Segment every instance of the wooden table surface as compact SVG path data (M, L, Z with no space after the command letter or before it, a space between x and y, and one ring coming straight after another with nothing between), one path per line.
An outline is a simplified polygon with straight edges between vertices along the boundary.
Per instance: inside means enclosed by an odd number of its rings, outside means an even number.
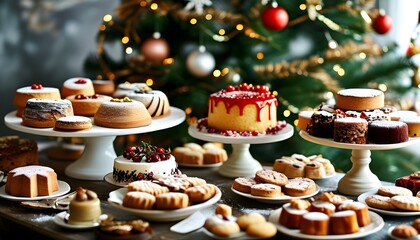
M36 210L23 207L17 202L4 199L0 199L0 239L23 239L21 237L32 237L32 239L73 239L77 240L88 239L96 239L92 229L84 230L72 230L63 228L57 225L53 222L53 218L58 211L50 210ZM258 212L267 217L269 216L272 211L282 206L279 204L271 204L263 203L237 195L230 190L233 179L224 177L218 174L217 168L180 168L182 172L190 176L195 176L203 178L210 183L217 185L222 190L222 197L219 203L224 203L233 207L233 214L238 215L242 213ZM120 188L103 181L93 181L73 179L64 175L64 169L71 162L67 160L51 160L47 158L45 150L40 152L40 163L54 168L58 175L59 180L69 183L73 190L79 186L96 191L101 201L101 205L103 212L114 216L118 219L133 219L138 217L114 208L106 201L110 192ZM177 222L162 223L150 222L154 232L152 239L211 239L201 231L197 231L187 234L178 234L170 231L169 228ZM399 224L408 224L418 217L397 217L381 215L385 222L383 229L375 234L361 239L388 239L387 232L390 227ZM344 174L336 174L333 178L315 181L320 187L320 192L331 191L336 191L338 181ZM200 211L205 215L211 217L215 206L211 206ZM288 237L278 233L274 239L290 239ZM391 183L382 182L383 185L390 185ZM348 196L355 199L355 196Z

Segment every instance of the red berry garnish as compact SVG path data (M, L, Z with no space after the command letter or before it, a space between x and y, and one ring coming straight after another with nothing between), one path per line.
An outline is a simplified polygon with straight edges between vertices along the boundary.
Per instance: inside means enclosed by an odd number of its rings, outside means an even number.
M156 152L163 153L165 153L165 149L160 147L158 148L156 148Z
M231 85L227 85L229 86L226 86L226 91L231 92L236 90L237 89L233 86Z
M246 83L243 83L239 85L239 89L243 91L249 91L250 90L250 86Z
M43 88L44 87L40 84L32 84L31 89L38 90Z
M99 98L99 94L95 94L91 96L92 99L96 99Z
M88 97L83 94L77 94L75 97L75 99L88 99L86 98Z
M84 79L78 79L78 80L74 82L77 84L84 84L88 82Z

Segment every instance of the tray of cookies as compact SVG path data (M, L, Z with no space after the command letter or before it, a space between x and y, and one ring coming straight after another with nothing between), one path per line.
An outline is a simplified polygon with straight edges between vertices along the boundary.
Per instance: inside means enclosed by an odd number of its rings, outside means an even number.
M300 177L289 179L282 173L269 169L264 169L256 172L255 177L239 177L233 180L231 190L236 194L262 202L275 204L288 202L292 199L298 199L311 197L315 195L319 192L319 188L312 179Z
M370 191L362 194L358 196L358 201L362 202L367 204L370 210L383 214L387 215L396 216L415 216L420 215L420 198L413 195L412 191L406 188L401 187L397 186L383 186L375 190Z
M168 177L155 182L142 180L129 183L126 188L121 188L109 193L108 201L112 206L127 212L138 215L147 220L154 221L167 222L180 220L189 216L200 209L210 206L220 200L222 194L219 188L212 184L207 183L202 179L191 177Z
M202 145L191 142L186 143L179 147L175 147L172 152L179 166L186 167L200 168L217 167L222 165L228 158L227 152L223 147L222 143L211 142L205 143Z
M281 208L275 210L269 215L269 221L276 225L278 231L286 235L302 239L350 239L364 237L375 233L383 228L384 222L381 216L374 212L368 210L367 206L363 203L353 201L349 200L342 196L331 193L324 193L312 202L300 199L292 200L288 203L284 204Z

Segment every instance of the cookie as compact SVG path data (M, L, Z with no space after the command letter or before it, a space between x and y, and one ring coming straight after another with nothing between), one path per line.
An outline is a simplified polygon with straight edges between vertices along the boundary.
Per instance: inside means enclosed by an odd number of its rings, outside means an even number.
M414 220L412 224L412 225L419 233L420 235L420 218L419 218L415 220Z
M221 237L227 237L230 235L241 232L240 231L240 229L237 223L233 221L223 221L223 222L219 224L215 224L208 230L214 234Z
M122 206L130 208L143 209L152 209L156 200L155 196L151 194L145 192L141 192L131 191L132 192L127 192L123 199Z
M366 196L365 203L369 206L375 208L386 210L393 210L397 208L391 203L391 198L386 196L376 195L372 195L367 197Z
M282 173L272 170L268 169L264 169L256 172L255 177L255 181L259 182L275 184L275 185L282 186L286 185L288 183L288 179L286 175Z
M269 222L259 222L261 223L256 223L249 226L246 231L247 235L253 237L266 239L264 238L270 238L275 236L277 232L277 228L276 227L273 223Z
M419 198L412 196L395 196L391 198L391 203L396 207L399 209L411 211L420 211L420 198Z
M246 231L248 228L248 227L258 223L262 223L267 221L266 220L264 216L256 212L252 212L252 213L242 215L238 217L237 221L236 221L239 226L241 229Z
M128 191L132 191L145 192L153 195L156 196L160 194L169 192L169 189L156 183L150 182L152 181L141 180L140 181L136 181L132 182L127 185Z
M207 182L204 179L192 177L183 177L163 176L159 176L155 178L155 181L159 183L161 185L165 186L172 192L185 192L185 190L193 186L204 184Z
M302 196L310 194L315 192L317 188L315 182L312 180L308 178L296 178L289 180L289 182L283 187L283 191L286 195L291 196Z
M198 185L187 189L185 192L188 196L190 201L193 203L203 202L206 201L214 196L217 192L217 188L215 185L211 184L206 184L202 185Z
M256 184L251 186L251 189L250 194L254 196L269 197L277 197L282 195L281 188L280 186L274 184L266 183L259 183L261 184Z
M411 191L409 189L397 186L383 186L379 188L377 194L384 196L392 197L395 196L411 196L413 195Z
M408 225L397 225L391 232L393 236L401 238L412 238L418 235L418 231L413 227Z
M246 193L250 193L251 191L251 186L257 184L257 183L254 178L248 178L240 177L238 178L237 178L233 181L232 188L240 192Z
M225 204L218 204L215 209L215 213L216 215L220 215L224 217L229 216L233 215L232 214L232 207L229 206Z
M157 196L156 197L155 208L161 210L165 210L178 209L182 208L187 207L189 203L189 199L187 194L178 192L167 192L169 193L164 193Z
M292 199L290 202L290 207L294 209L304 210L308 209L311 205L311 204L308 200L298 199Z

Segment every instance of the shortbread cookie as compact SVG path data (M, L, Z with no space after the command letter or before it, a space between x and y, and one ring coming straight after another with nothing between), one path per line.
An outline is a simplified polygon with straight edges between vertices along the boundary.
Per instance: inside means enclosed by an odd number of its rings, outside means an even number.
M122 205L125 207L131 208L142 209L152 209L156 200L155 196L151 194L145 192L141 192L131 191L132 192L127 192L123 199Z
M259 222L261 223L256 223L249 226L246 231L247 235L253 237L260 238L264 239L273 237L275 236L277 232L277 228L276 227L273 223L269 222Z
M281 188L280 186L274 184L266 183L259 183L261 184L256 184L251 186L251 189L250 194L254 196L269 197L277 197L282 195Z
M259 223L267 222L264 216L259 213L255 212L253 212L251 213L242 215L238 217L237 221L236 221L239 226L241 229L246 231L247 230L249 226Z
M163 176L158 176L153 179L161 185L165 186L172 192L185 192L185 190L191 187L203 184L206 184L206 181L203 179L195 177L183 177Z
M419 233L420 235L420 218L417 218L417 219L413 221L412 225Z
M401 209L411 211L420 211L420 198L419 198L412 196L395 196L391 198L391 203L396 207L399 209Z
M310 194L315 192L317 188L315 182L312 180L308 178L296 178L289 180L289 182L283 187L283 191L286 195L293 196L302 196Z
M141 181L136 181L132 182L127 185L128 191L132 191L145 192L153 195L156 196L160 194L169 192L169 189L166 187L149 181L143 180L139 180Z
M251 186L257 184L257 183L254 178L249 178L239 177L234 180L232 185L233 189L234 189L240 192L246 193L250 193L251 191Z
M267 169L263 169L256 172L255 176L255 180L258 181L265 183L269 183L274 184L279 186L283 186L287 184L288 183L288 179L286 175L282 173L272 170Z
M412 196L413 194L409 189L397 186L383 186L379 188L377 194L384 196L392 197L395 196Z
M392 210L397 208L391 203L391 198L387 196L376 195L372 195L367 197L366 196L365 203L369 206L375 208L387 210Z
M240 231L240 229L237 223L233 221L223 221L222 223L218 224L214 224L209 230L209 231L218 236L223 237L227 237L230 235L241 232Z
M408 225L398 225L391 231L392 235L396 237L401 238L407 239L415 237L418 235L418 231L413 227Z
M157 196L156 197L155 207L156 209L163 210L178 209L187 207L189 203L189 199L187 194L183 193L175 192L167 192L169 193L164 193Z
M211 184L206 184L202 185L198 185L187 189L185 192L188 196L190 201L193 203L203 202L206 201L214 196L217 192L217 188L215 185Z
M232 207L228 205L224 204L218 204L215 209L215 213L216 215L220 215L224 217L229 216L233 215L232 214Z

